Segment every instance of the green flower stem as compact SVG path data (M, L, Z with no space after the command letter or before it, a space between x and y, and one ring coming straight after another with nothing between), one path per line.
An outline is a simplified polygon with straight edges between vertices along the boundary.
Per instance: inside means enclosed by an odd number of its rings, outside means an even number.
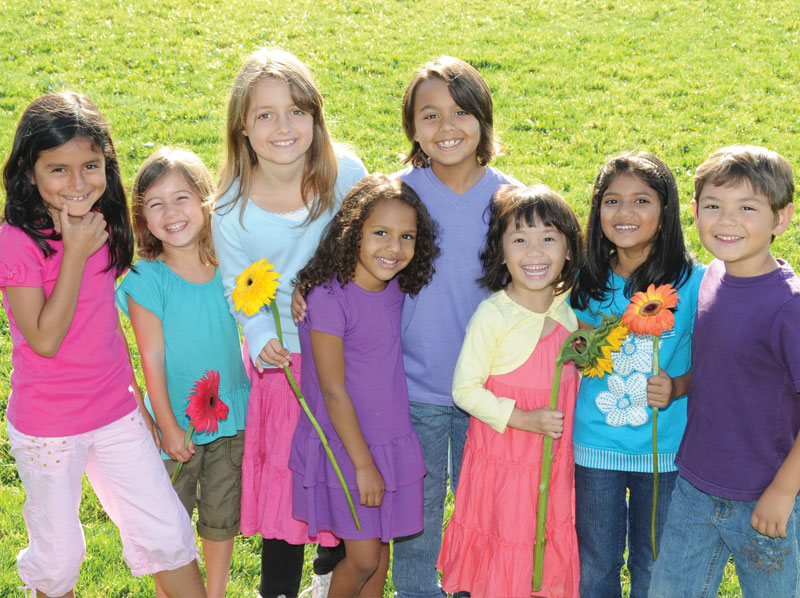
M544 552L546 543L545 532L552 458L553 438L545 434L543 441L543 448L537 509L537 519L534 552L534 569L532 581L532 591L539 591L542 585ZM549 409L556 410L562 370L564 363L573 359L572 348L574 341L580 338L586 341L589 330L577 330L567 337L561 347L557 358L551 390Z
M659 484L657 432L658 407L652 407L652 439L653 461L653 471L654 475L652 504L651 521L651 546L654 562L657 558L656 523ZM653 371L655 376L658 376L660 372L659 357L659 335L653 335Z
M187 429L184 440L184 446L188 449L191 439L195 430L194 426L190 424ZM174 484L178 478L183 466L183 462L179 462L171 478L171 483Z
M352 498L341 470L329 444L325 434L309 407L293 376L290 371L289 367L282 367L292 388L304 412L311 422L317 433L345 494L353 519L358 531L362 530L361 525L356 512ZM283 344L282 334L278 307L276 303L273 299L270 303L270 305L276 327L277 336L282 346Z

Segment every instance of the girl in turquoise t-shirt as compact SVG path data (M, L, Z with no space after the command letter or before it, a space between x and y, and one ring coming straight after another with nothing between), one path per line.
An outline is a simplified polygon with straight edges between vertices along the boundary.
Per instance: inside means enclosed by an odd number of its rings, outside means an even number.
M627 563L631 576L631 598L643 598L647 594L653 561L650 528L653 495L652 406L663 408L658 419L658 461L660 476L656 529L659 538L677 473L673 462L686 421L686 396L691 358L691 333L703 267L694 264L685 246L681 229L679 200L675 179L667 165L653 154L638 152L613 157L602 169L595 182L586 236L587 256L572 291L571 303L581 324L596 327L604 314L623 314L633 294L653 285L671 284L680 295L673 328L661 334L659 358L662 375L652 376L653 350L651 336L628 333L620 351L612 353L613 371L602 378L583 377L577 400L573 438L576 467L576 527L581 565L580 593L583 598L621 596L620 573L627 541L629 550Z
M116 290L118 305L130 318L138 345L147 388L146 404L154 415L161 435L164 463L171 476L181 462L183 466L172 484L190 515L198 502L197 530L202 539L206 567L208 597L224 598L234 544L239 529L241 489L241 465L249 388L241 354L238 327L229 312L211 239L210 211L214 182L199 157L187 150L163 148L155 152L140 168L133 186L132 209L140 259ZM221 415L215 430L195 431L187 444L185 438L190 419L186 412L190 396L208 370L219 375L218 399L228 408L210 416L212 421ZM167 596L157 584L157 596ZM198 483L202 499L198 501Z

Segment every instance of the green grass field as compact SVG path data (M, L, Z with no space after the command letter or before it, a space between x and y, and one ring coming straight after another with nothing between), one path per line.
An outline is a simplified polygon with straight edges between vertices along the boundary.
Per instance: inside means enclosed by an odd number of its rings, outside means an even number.
M796 166L800 165L800 89L796 84L796 65L800 63L800 27L795 2L740 0L654 2L645 0L542 0L523 3L401 0L293 0L177 0L117 2L106 0L0 0L0 69L0 156L7 157L16 124L26 104L47 91L70 88L90 95L110 122L127 184L151 149L165 143L193 148L213 170L220 164L227 90L243 57L258 46L273 45L290 50L309 65L326 100L328 123L336 140L350 144L371 171L397 171L407 146L399 121L402 93L416 66L441 54L455 55L473 64L485 77L494 93L496 129L504 151L492 164L527 183L544 182L566 197L582 219L586 216L592 180L608 155L627 149L649 149L665 159L678 177L686 233L696 257L707 262L709 257L696 240L689 207L694 169L715 149L734 142L762 144L783 154ZM82 597L139 597L152 595L150 581L133 579L121 561L118 535L87 488L82 510L89 551L77 589ZM0 596L22 596L13 559L27 541L20 511L23 498L0 419ZM229 596L252 596L258 580L258 542L240 538L236 547ZM0 315L0 408L7 400L11 345L5 314ZM800 229L796 221L774 245L774 252L800 267ZM738 583L729 567L720 596L739 596Z

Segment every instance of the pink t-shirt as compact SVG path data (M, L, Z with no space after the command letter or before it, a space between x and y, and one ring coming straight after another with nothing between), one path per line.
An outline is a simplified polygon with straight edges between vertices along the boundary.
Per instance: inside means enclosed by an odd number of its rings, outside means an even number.
M46 259L40 248L19 228L4 223L0 228L0 285L13 344L11 386L7 412L8 419L14 427L25 434L48 437L74 435L99 428L118 419L136 408L136 402L131 388L132 372L125 343L117 331L118 314L114 301L114 271L103 272L108 263L108 249L105 245L87 260L72 324L55 356L47 358L35 353L20 331L9 308L6 290L8 286L43 287L46 298L51 295L61 266L63 247L62 241L48 241L57 253Z

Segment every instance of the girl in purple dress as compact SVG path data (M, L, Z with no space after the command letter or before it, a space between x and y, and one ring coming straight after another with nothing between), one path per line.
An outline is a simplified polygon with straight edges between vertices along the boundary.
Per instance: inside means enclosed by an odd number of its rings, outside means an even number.
M357 530L341 486L310 421L302 415L293 438L290 467L293 471L293 517L308 523L310 535L326 529L344 540L347 556L334 570L330 588L330 596L382 595L389 559L389 540L417 533L423 529L423 479L425 471L420 444L410 422L409 403L400 340L400 316L404 293L415 294L432 278L437 251L433 221L416 193L401 180L375 174L362 180L348 195L311 261L297 274L297 289L307 302L307 311L299 329L304 366L301 384L309 404L329 440L351 492L362 528Z

